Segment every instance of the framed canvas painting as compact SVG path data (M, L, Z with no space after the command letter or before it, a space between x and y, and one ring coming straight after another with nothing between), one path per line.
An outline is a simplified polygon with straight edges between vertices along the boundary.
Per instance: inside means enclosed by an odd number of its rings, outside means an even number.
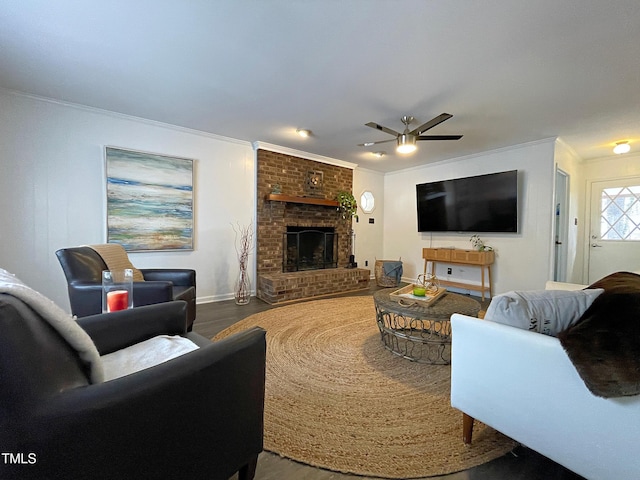
M105 146L107 225L107 243L120 243L128 251L185 250L193 250L193 160L182 158Z

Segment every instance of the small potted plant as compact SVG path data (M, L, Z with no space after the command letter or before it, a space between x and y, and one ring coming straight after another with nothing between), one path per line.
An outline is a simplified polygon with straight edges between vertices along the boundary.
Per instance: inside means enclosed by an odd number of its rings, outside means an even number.
M351 219L352 217L358 219L357 210L357 203L355 198L351 192L343 191L339 191L336 198L339 204L338 210L340 214L343 219Z
M487 245L485 245L484 241L480 238L478 234L474 234L469 240L476 251L491 251L494 249L493 248Z

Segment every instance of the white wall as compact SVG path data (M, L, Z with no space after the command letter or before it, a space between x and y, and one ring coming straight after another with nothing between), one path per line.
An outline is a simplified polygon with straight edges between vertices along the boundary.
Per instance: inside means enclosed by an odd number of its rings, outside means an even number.
M384 257L389 258L402 257L404 265L404 281L414 281L423 270L422 247L441 247L472 248L469 242L470 234L421 233L417 232L416 196L415 185L420 183L517 169L519 173L519 232L515 234L482 234L481 238L496 250L496 261L492 269L494 294L511 290L542 289L551 272L549 266L552 241L554 170L554 138L486 153L392 173L385 175L384 196L385 202L384 233ZM479 284L479 269L465 266L454 266L452 275L446 275L446 265L439 264L436 274L441 278L471 282Z
M137 267L193 268L197 270L198 302L231 298L237 267L232 222L247 224L255 219L255 165L253 148L248 143L92 109L53 102L0 91L0 198L2 205L0 212L0 265L65 308L69 308L64 276L54 253L57 248L105 242L105 186L103 148L108 145L195 159L194 173L195 249L190 252L131 253L130 257ZM252 255L250 271L255 269Z
M358 267L371 269L371 277L374 277L375 259L382 259L383 253L384 199L384 177L382 173L360 168L355 168L353 176L353 192L359 206L358 211L359 221L352 221L353 229L356 235L356 244L355 255ZM364 213L360 207L360 196L366 190L372 192L375 200L374 212L368 214ZM374 223L369 223L372 218Z
M105 242L104 145L109 145L195 159L195 250L191 252L155 252L130 254L137 267L191 267L198 271L198 302L231 299L237 270L232 223L255 221L255 156L250 143L117 114L30 97L0 90L0 223L0 264L65 308L69 308L65 280L54 253L56 249L68 246ZM373 214L358 213L361 221L352 223L356 236L356 259L361 268L368 261L373 276L374 260L403 258L405 281L413 281L423 269L422 248L429 246L470 247L468 234L417 233L415 187L416 183L516 169L520 171L520 230L518 234L482 234L484 241L496 249L497 257L493 270L494 294L514 289L540 289L551 275L550 260L552 251L554 169L556 164L571 175L571 196L570 219L578 218L578 226L570 231L571 242L575 244L575 257L568 269L569 280L581 283L588 223L587 199L590 181L640 175L640 154L627 154L581 163L569 148L550 139L388 174L358 168L354 170L354 194L358 200L363 190L373 191L377 201ZM479 271L470 267L456 267L449 279L479 282ZM437 274L447 278L443 264ZM252 255L250 271L256 271Z
M640 175L640 153L626 153L628 154L615 155L598 159L586 161L584 163L584 176L587 183L595 181L602 181L612 179L616 179Z

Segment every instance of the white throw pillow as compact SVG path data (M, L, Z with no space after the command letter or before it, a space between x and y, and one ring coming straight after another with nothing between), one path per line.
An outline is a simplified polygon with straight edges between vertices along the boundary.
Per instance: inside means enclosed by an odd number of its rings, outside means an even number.
M578 321L582 315L593 302L604 290L600 289L586 289L576 291L554 290L526 291L511 291L493 298L485 315L484 319L553 336L565 330Z

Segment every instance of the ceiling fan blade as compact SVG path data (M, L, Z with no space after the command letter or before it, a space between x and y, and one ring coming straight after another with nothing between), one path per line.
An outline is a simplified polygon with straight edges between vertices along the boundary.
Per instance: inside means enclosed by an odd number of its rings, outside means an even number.
M456 140L460 139L464 135L428 135L426 136L419 136L418 135L417 140Z
M389 142L396 141L396 138L395 138L387 140L372 142L368 142L360 144L358 144L358 146L365 147Z
M424 132L447 120L453 116L453 115L447 113L443 113L438 116L423 124L411 131L410 133L414 135L420 135Z
M384 132L397 137L398 136L401 134L391 129L380 125L374 122L370 122L365 124L367 126Z

